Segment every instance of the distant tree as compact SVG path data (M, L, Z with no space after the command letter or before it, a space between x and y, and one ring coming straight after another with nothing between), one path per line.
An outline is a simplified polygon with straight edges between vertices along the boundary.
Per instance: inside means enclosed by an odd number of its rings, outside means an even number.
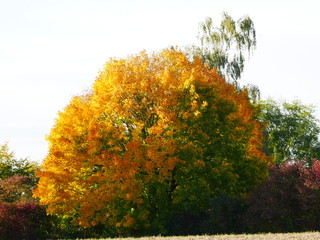
M308 159L315 158L320 159L320 151L319 134L320 132L319 121L315 116L315 109L311 106L304 105L299 101L294 101L291 103L286 102L280 103L273 100L268 100L261 103L261 120L267 123L267 126L265 130L265 134L264 149L267 155L273 155L275 163L281 163L289 159L295 160L298 159Z
M183 213L187 216L196 216L209 207L209 200L224 192L234 196L244 196L267 176L268 169L266 157L261 148L262 140L262 129L260 123L255 119L253 107L245 92L239 92L213 69L208 68L198 58L191 62L182 52L165 50L151 55L144 53L124 59L111 59L94 83L92 92L86 95L74 97L69 104L60 114L48 138L50 150L38 174L40 181L34 195L47 207L48 213L74 218L75 222L85 227L90 227L102 223L121 231L153 234L166 232L166 224L171 216Z
M20 175L33 177L35 176L35 172L37 168L37 164L32 162L27 159L16 159L13 152L10 151L7 143L0 145L0 180L3 180L9 177L16 175Z
M223 17L219 27L213 25L213 21L209 16L204 22L200 23L199 38L200 42L200 46L195 45L188 48L186 50L190 57L200 57L204 63L206 63L211 68L215 67L220 74L239 88L238 82L244 69L244 66L246 51L250 57L250 54L256 46L256 32L253 21L248 16L241 18L237 21L234 21L227 13L223 13Z

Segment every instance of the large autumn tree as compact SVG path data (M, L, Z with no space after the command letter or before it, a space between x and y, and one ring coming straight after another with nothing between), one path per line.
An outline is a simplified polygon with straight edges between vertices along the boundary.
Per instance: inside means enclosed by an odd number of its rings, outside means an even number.
M149 55L144 52L126 59L111 59L97 78L90 93L74 97L69 104L60 114L48 137L49 145L49 153L44 162L38 175L40 179L35 195L47 208L48 213L73 218L75 222L85 227L93 226L100 223L117 228L120 231L147 229L152 229L156 232L163 233L168 220L176 212L187 212L196 214L207 209L208 199L224 193L234 196L243 196L267 175L267 159L262 150L262 131L259 122L255 120L254 111L245 92L237 92L234 85L228 83L216 71L203 64L200 58L190 62L183 53L172 50L165 50L161 52Z

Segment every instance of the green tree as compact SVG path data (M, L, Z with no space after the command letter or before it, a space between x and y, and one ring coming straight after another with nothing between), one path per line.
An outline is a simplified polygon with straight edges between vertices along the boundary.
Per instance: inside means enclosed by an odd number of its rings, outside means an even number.
M227 13L223 13L223 17L219 27L214 26L212 19L208 17L204 22L200 23L199 35L198 37L200 41L200 46L192 46L186 50L190 57L200 57L204 63L205 63L211 68L215 67L221 75L225 77L228 81L233 82L235 86L239 87L237 80L241 78L241 75L244 69L244 66L246 51L250 57L250 54L256 46L256 33L253 22L250 17L247 16L239 19L238 21L234 21Z
M292 103L284 102L280 103L273 100L268 100L261 103L261 120L267 122L267 126L265 130L265 134L264 149L267 155L273 155L275 163L281 163L287 159L298 160L315 158L320 159L320 150L319 135L320 131L319 122L315 115L315 110L313 106L304 105L299 101L293 101Z
M90 227L102 223L123 232L141 234L153 234L166 233L168 222L174 214L198 215L209 208L209 200L223 193L240 197L244 196L266 176L268 171L266 155L262 152L262 129L260 124L255 118L253 107L244 91L239 92L213 69L207 68L199 58L192 62L181 52L165 50L151 55L144 53L125 59L111 59L93 85L93 91L86 95L74 97L68 106L60 114L48 138L50 148L49 153L38 174L40 180L35 193L42 203L48 206L48 213L71 217L79 224L85 227Z
M37 164L29 161L28 159L16 159L13 152L9 150L8 144L6 143L2 145L0 145L0 181L17 174L18 175L20 175L34 177L37 168Z

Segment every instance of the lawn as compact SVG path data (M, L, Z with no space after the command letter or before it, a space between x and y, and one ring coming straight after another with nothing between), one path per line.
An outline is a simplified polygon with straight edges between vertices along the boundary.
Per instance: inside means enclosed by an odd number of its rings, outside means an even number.
M204 236L197 236L175 237L155 237L133 238L124 238L112 239L115 240L213 240L231 240L235 239L240 240L289 240L287 239L294 240L316 240L320 239L320 233L318 232L307 232L305 233L299 233L277 234L264 234L242 235L226 235ZM99 239L102 240L108 240L106 239ZM89 240L94 240L92 239L86 239Z

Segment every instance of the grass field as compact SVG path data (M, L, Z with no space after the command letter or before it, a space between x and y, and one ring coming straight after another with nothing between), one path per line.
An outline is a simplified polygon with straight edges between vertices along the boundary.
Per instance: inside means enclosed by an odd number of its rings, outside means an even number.
M124 238L112 239L115 240L234 240L232 239L241 240L289 240L287 239L294 240L319 240L320 238L320 233L318 232L308 232L304 233L299 233L277 234L265 234L243 235L227 235L205 236L197 236L175 237L155 237L133 238ZM94 240L92 239L85 239L88 240ZM106 239L99 239L102 240L108 240Z

